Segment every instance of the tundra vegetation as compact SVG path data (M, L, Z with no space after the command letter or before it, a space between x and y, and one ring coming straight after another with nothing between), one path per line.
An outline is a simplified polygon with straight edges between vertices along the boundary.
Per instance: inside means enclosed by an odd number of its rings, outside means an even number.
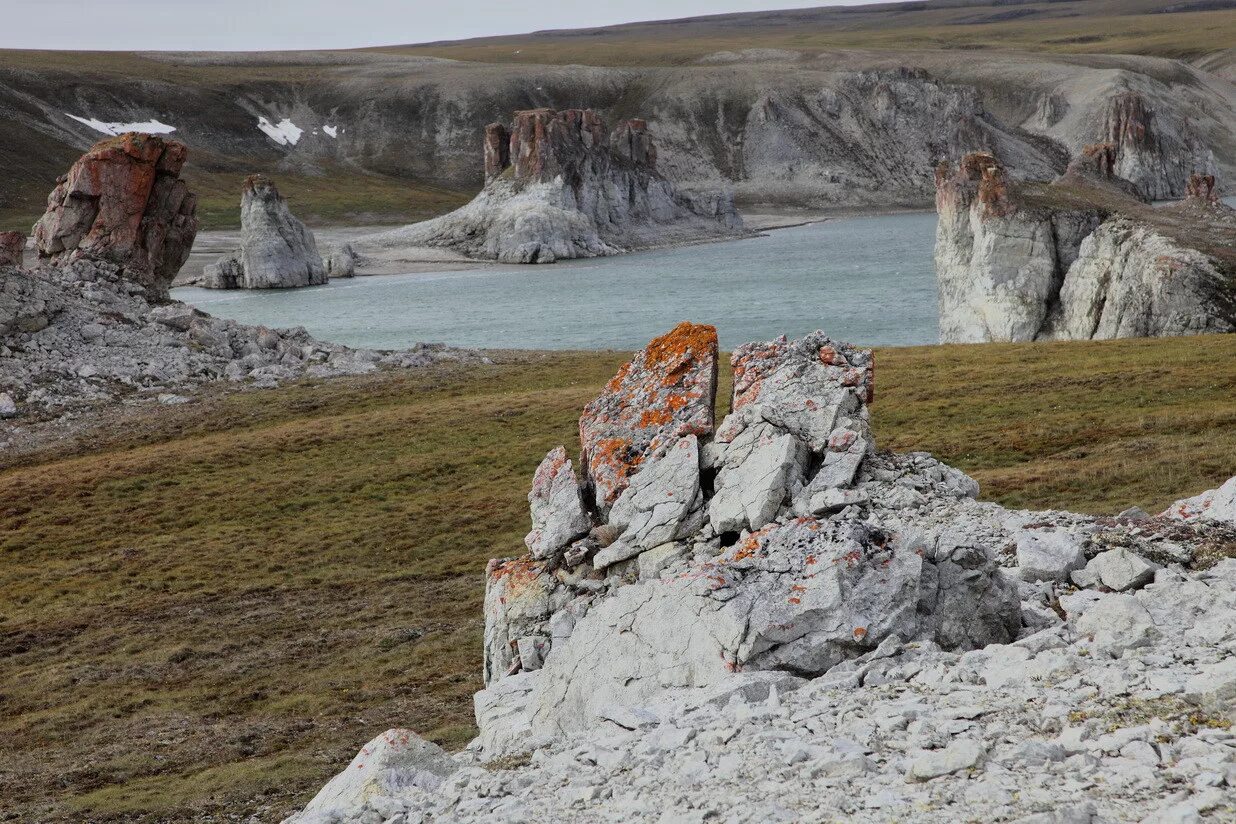
M431 368L300 383L261 392L208 391L192 404L108 414L98 428L1 461L0 587L7 595L0 619L1 732L8 743L0 763L8 810L32 821L184 820L227 811L276 820L299 806L366 741L396 722L452 749L473 736L471 695L479 686L484 561L510 553L527 531L527 478L549 448L574 441L578 413L626 358L620 353L505 353L489 366ZM1226 480L1236 460L1236 335L1095 342L877 349L877 393L872 416L882 449L928 451L979 479L983 498L1018 506L1110 513L1135 503L1150 511Z

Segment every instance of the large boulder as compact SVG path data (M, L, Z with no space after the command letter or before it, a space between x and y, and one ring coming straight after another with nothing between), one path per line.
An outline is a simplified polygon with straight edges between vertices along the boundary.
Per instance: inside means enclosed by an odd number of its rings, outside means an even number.
M1236 477L1233 477L1216 489L1209 490L1192 497L1176 501L1164 514L1171 517L1189 521L1202 521L1226 524L1236 527Z
M335 824L342 821L368 820L363 817L366 812L384 810L391 800L414 789L433 791L460 766L441 748L406 729L391 729L378 736L364 746L348 766L325 785L301 812L285 820L285 824ZM388 816L378 815L379 822Z
M287 203L271 180L261 175L251 175L244 181L241 204L241 249L205 267L203 275L195 284L208 288L231 289L293 288L326 284L329 278L327 267L318 251L313 233L299 220L292 215ZM344 267L349 260L332 253L332 268Z
M77 161L49 195L47 210L34 227L33 234L40 258L59 264L83 258L117 264L125 278L143 285L154 299L165 298L170 284L187 259L197 232L196 199L179 175L189 152L183 143L148 134L128 133L99 142Z

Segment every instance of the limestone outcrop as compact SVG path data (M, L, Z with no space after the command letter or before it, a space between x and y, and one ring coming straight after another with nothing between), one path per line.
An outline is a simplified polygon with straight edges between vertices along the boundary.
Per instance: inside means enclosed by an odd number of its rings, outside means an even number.
M179 175L189 152L183 143L148 134L128 133L97 143L59 179L48 200L47 210L32 231L40 258L59 265L82 258L115 264L127 280L141 284L156 299L166 298L168 287L188 257L198 228L195 198Z
M1178 205L1155 210L1130 195L1134 187L1118 176L1118 151L1114 144L1088 145L1063 176L1051 184L1020 184L1010 179L1001 162L989 153L968 154L955 169L943 164L937 174L937 232L935 254L942 342L1022 341L1042 339L1086 339L1209 333L1236 331L1236 258L1236 212L1216 201L1212 176L1192 175L1188 187L1191 195Z
M497 122L486 127L483 140L484 188L472 202L446 216L356 241L360 251L405 247L446 247L471 257L513 263L548 263L562 259L602 256L661 245L740 235L743 225L729 194L687 194L657 170L657 153L644 120L624 120L609 135L600 116L588 109L516 111L510 129Z
M302 376L321 377L366 373L385 368L416 367L444 361L481 362L477 353L426 343L401 352L354 349L317 340L302 328L274 329L213 317L180 302L156 301L146 289L128 279L128 272L113 264L81 259L58 266L43 265L24 270L0 266L0 390L13 404L14 424L51 418L100 404L141 400L178 402L203 384L218 380L267 388ZM0 426L0 447L16 431Z
M313 233L291 213L287 203L271 180L261 175L252 175L244 180L241 203L241 245L239 250L204 268L203 275L192 283L206 288L238 289L294 288L326 284L329 278L326 265L318 252ZM351 259L337 254L332 257L332 267L345 268Z
M1152 104L1139 92L1131 90L1112 95L1107 102L1102 125L1102 139L1114 147L1114 173L1130 182L1140 195L1151 200L1178 198L1185 195L1190 175L1200 169L1205 174L1214 174L1214 162L1210 152L1203 144L1188 122L1168 123L1157 117Z
M655 447L625 464L624 486L605 513L561 446L547 454L533 480L528 555L489 562L485 600L485 688L473 697L480 736L452 758L402 729L375 740L287 824L390 820L511 821L863 821L1199 821L1236 811L1225 785L1236 770L1229 724L1236 716L1236 558L1236 478L1152 516L1134 509L1115 517L1011 510L978 500L975 481L926 454L877 452L867 414L875 383L872 353L816 334L747 345L734 350L731 411L715 429L690 412L670 423L661 412L686 410L689 388L706 389L713 347L699 325L685 324L638 353L600 397L650 403L625 419L649 427ZM702 344L691 357L657 358L657 351L687 352L687 340Z

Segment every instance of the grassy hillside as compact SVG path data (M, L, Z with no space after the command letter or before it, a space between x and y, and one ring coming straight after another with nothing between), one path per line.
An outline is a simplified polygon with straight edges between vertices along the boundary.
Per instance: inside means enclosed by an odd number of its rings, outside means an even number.
M448 746L461 746L472 733L470 694L479 686L482 574L486 558L517 553L528 524L525 498L532 469L548 449L562 442L574 449L577 414L624 358L613 353L561 353L480 368L386 375L213 397L189 405L124 415L94 433L0 472L0 707L0 777L5 807L23 821L187 820L225 811L277 820L347 761L361 743L389 726L406 725ZM1134 503L1152 509L1223 481L1236 465L1236 342L1236 336L1075 344L927 347L879 351L874 427L882 447L929 450L976 475L987 497L1009 504L1112 512Z

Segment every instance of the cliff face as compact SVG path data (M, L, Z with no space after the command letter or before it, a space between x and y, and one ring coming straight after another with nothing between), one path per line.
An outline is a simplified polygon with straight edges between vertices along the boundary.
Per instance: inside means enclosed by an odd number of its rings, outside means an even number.
M938 222L935 256L939 293L941 342L1026 341L1040 339L1081 339L1190 334L1236 330L1229 267L1208 251L1211 243L1229 248L1236 237L1236 224L1227 208L1212 201L1205 177L1195 176L1191 187L1202 194L1179 206L1156 211L1127 195L1128 183L1113 177L1115 149L1109 144L1089 147L1056 184L1018 187L991 153L967 155L956 170L944 166L936 173ZM1173 231L1187 223L1188 233Z
M328 280L327 268L318 252L313 233L292 215L287 203L271 180L261 175L252 175L245 180L241 199L241 249L205 267L202 277L194 284L208 288L233 289L292 288L325 284Z
M1231 84L1174 61L1134 57L1013 55L985 52L982 61L955 51L890 52L833 50L822 53L794 52L776 60L753 54L686 66L630 68L525 65L438 61L365 52L265 55L260 77L235 65L251 58L236 55L145 55L142 74L105 70L0 67L0 106L12 114L0 127L10 146L31 145L30 157L0 180L0 197L20 181L42 179L60 169L39 170L48 146L75 155L100 135L75 117L111 122L144 122L156 115L184 141L240 174L255 168L331 174L351 168L477 192L486 176L476 157L476 138L486 125L519 109L591 107L611 123L634 116L645 117L658 145L656 167L685 190L731 188L740 203L833 207L926 206L933 197L932 172L937 162L977 150L993 151L1015 179L1042 180L1055 176L1082 146L1128 133L1120 162L1144 166L1144 179L1129 166L1121 171L1151 196L1181 195L1192 164L1177 165L1178 158L1205 161L1211 152L1221 183L1236 172L1236 91ZM295 141L273 138L258 127L260 117L269 125L286 121L301 131ZM225 96L208 79L221 73L240 78ZM1144 104L1112 111L1110 100L1134 92ZM177 83L157 79L163 63L175 64ZM1139 124L1148 126L1153 152L1136 138Z
M99 143L77 161L49 195L47 210L32 230L40 258L60 265L82 258L117 264L125 278L145 286L153 298L166 298L168 286L187 258L197 231L196 199L179 176L189 151L183 143L141 133L127 133Z
M486 182L483 190L471 203L443 217L358 241L358 250L398 247L446 247L472 257L515 263L545 263L560 259L600 256L662 244L739 234L743 225L728 194L694 195L681 192L656 169L657 154L644 120L625 120L609 135L600 117L590 110L535 109L515 113L510 130L497 122L486 127L483 144Z

